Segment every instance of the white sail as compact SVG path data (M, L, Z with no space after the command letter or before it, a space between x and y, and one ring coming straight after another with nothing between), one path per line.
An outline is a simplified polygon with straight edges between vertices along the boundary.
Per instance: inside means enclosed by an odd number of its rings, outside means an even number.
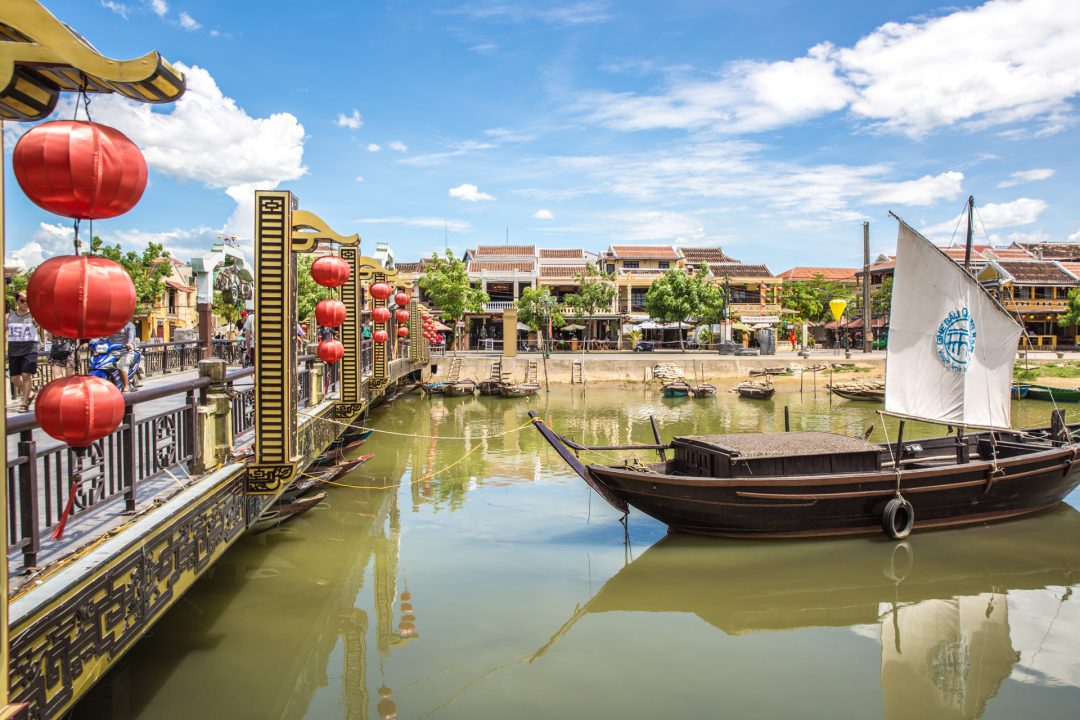
M1009 428L1012 371L1022 327L969 274L926 239L901 220L897 248L887 352L885 412L960 427Z

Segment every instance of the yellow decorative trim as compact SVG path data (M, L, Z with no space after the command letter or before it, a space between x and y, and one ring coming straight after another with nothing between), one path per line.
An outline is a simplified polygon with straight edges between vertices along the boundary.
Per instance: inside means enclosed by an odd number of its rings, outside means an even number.
M291 235L292 243L291 247L294 252L309 252L315 249L319 241L335 242L342 245L359 246L360 242L360 237L358 233L346 236L337 233L324 221L312 212L304 210L295 210L292 214L292 230Z

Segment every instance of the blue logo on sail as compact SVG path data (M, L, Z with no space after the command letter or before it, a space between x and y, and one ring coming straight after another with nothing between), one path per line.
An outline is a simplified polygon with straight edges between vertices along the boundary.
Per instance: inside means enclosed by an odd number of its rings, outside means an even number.
M960 373L966 372L970 360L974 352L976 337L975 323L968 308L964 307L958 310L951 311L943 320L939 326L935 338L937 353L939 358L950 370Z

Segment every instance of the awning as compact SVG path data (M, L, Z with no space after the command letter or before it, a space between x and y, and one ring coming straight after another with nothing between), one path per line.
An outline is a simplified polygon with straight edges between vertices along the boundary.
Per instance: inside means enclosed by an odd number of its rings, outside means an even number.
M752 325L761 324L778 324L781 322L780 318L774 315L755 316L747 315L741 315L739 319L744 323Z
M170 279L164 279L164 284L179 291L184 292L194 292L195 288L190 287L183 284L177 281Z

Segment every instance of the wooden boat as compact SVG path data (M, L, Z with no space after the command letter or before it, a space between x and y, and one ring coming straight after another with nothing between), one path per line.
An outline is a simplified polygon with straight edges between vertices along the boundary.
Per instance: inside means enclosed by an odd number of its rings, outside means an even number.
M500 394L500 390L503 386L502 380L490 378L477 383L476 388L480 395L491 396Z
M317 494L297 499L287 503L276 503L247 528L247 532L251 534L258 534L276 527L316 506L326 498L326 493L322 492Z
M694 387L693 393L695 398L706 398L715 396L717 392L717 387L709 383L703 383Z
M471 380L463 380L447 384L443 390L443 395L452 397L469 396L474 394L476 390L476 383Z
M499 391L502 396L511 398L531 396L536 394L540 388L540 385L535 383L514 383L516 384L501 385Z
M1062 388L1026 383L1021 383L1017 386L1027 390L1026 394L1021 396L1031 400L1039 400L1063 403L1075 403L1080 402L1080 389Z
M585 447L557 434L530 411L535 426L567 463L612 506L626 514L630 505L679 531L733 537L785 538L848 535L881 531L894 540L906 537L918 523L918 529L973 525L1034 514L1054 508L1080 483L1080 425L1065 425L1063 410L1054 410L1049 427L1022 431L1011 429L1009 393L1016 349L1024 329L968 272L901 220L898 238L893 289L885 412L901 418L897 441L877 444L858 438L822 432L756 433L676 437L664 445L654 427L655 445ZM660 462L585 465L575 456L574 450L658 451ZM908 418L957 428L956 434L912 442L902 440ZM988 428L968 435L966 428Z
M737 384L736 389L740 397L752 399L769 399L774 395L775 389L771 384L754 381L747 381Z
M282 493L280 501L291 501L327 484L335 481L349 472L361 466L373 458L374 454L367 454L350 459L342 461L332 466L316 470L299 478L294 482Z
M853 381L841 382L835 382L826 386L835 394L846 399L860 401L883 401L885 390L883 379L873 378L867 378Z
M1029 387L1019 384L1014 383L1011 389L1011 397L1014 399L1018 399L1027 398L1029 391Z
M319 467L329 465L341 459L346 453L363 445L367 441L364 439L356 439L354 440L334 443L323 453L316 458L312 466Z
M685 397L689 396L693 390L693 387L684 381L679 380L664 384L661 388L661 392L663 396L668 398Z
M447 384L446 382L442 381L435 382L421 383L421 391L432 395L437 394L442 394Z
M365 440L369 438L374 432L370 427L365 429L347 430L343 437L346 441Z

